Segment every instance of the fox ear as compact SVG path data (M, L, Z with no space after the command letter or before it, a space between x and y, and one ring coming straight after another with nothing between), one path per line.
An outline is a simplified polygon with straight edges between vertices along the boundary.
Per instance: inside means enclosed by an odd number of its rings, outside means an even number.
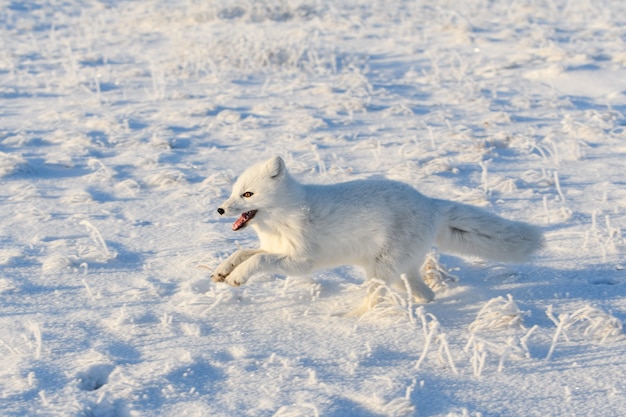
M267 167L270 178L277 179L281 177L286 172L286 168L283 159L277 156L270 159L267 163L266 167Z

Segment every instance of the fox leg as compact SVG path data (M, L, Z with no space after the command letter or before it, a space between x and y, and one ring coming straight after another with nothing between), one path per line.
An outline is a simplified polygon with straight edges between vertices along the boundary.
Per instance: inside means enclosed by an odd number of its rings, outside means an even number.
M382 262L379 258L373 262L364 266L366 278L366 282L370 282L373 280L372 284L368 286L368 291L366 297L356 309L346 313L346 316L351 317L359 317L375 307L385 295L385 291L384 286L391 284L390 279L394 274L393 268L385 262Z
M255 249L242 249L236 251L232 254L224 261L219 265L215 271L211 276L212 281L217 282L223 282L232 272L235 268L255 254L262 252L261 250Z
M287 275L301 275L309 273L313 270L311 261L305 258L298 258L277 254L272 254L264 252L258 252L251 255L229 274L225 279L226 283L233 286L238 286L245 283L252 276L256 274L265 273Z
M416 303L427 303L433 300L435 295L432 289L425 283L421 272L421 268L425 258L425 253L423 254L418 251L414 251L410 259L404 259L399 264L404 265L399 272L396 272L393 276L393 287L399 290L404 291L410 290Z
M406 278L406 284L404 281L401 274L399 279L395 281L394 286L402 289L406 291L406 286L408 285L415 301L419 303L427 303L433 300L435 295L432 289L427 285L426 285L418 268L416 269L411 269L408 273L404 274Z
M378 260L369 265L365 268L367 280L376 279L383 281L385 285L395 290L403 292L410 291L416 303L428 303L434 299L434 293L431 288L426 285L421 276L419 263L410 262L408 267L399 269L394 265L400 265L404 263L393 258L382 263L379 258ZM361 315L375 306L379 303L381 298L384 294L381 290L381 285L374 285L370 287L368 294L359 308L349 315ZM401 276L406 275L406 282ZM418 255L415 259L421 259ZM404 262L405 265L409 262Z

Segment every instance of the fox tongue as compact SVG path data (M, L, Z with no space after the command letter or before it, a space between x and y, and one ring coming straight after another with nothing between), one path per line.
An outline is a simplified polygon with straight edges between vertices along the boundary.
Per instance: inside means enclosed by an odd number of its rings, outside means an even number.
M233 223L232 228L233 231L236 231L244 227L248 221L252 218L253 218L256 213L256 210L252 210L241 214L241 216Z

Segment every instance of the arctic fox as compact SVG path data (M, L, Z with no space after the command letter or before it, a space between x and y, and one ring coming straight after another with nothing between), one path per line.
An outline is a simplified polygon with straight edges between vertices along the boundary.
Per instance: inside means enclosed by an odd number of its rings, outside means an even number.
M360 180L330 185L301 184L291 177L281 157L273 157L267 161L251 166L236 180L230 197L216 210L222 216L239 216L232 226L234 232L251 225L260 238L260 249L239 249L219 265L211 277L214 282L225 282L234 286L242 285L252 276L260 273L292 275L308 274L317 269L348 265L356 265L364 268L367 279L376 278L393 288L405 289L407 280L415 301L425 303L434 299L434 293L422 280L420 269L428 252L435 245L442 251L476 256L497 261L524 262L543 245L542 232L537 226L505 219L475 207L454 202L426 197L407 184L390 180ZM370 298L365 301L365 310L377 301Z

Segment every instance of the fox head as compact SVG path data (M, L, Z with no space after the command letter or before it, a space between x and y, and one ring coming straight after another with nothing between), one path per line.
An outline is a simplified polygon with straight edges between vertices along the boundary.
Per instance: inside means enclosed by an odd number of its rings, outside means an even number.
M249 225L254 225L272 216L273 209L285 194L285 187L289 180L289 176L282 158L276 156L266 161L252 166L242 173L235 183L230 196L217 210L220 215L227 216L239 216L232 226L233 231L237 231Z

